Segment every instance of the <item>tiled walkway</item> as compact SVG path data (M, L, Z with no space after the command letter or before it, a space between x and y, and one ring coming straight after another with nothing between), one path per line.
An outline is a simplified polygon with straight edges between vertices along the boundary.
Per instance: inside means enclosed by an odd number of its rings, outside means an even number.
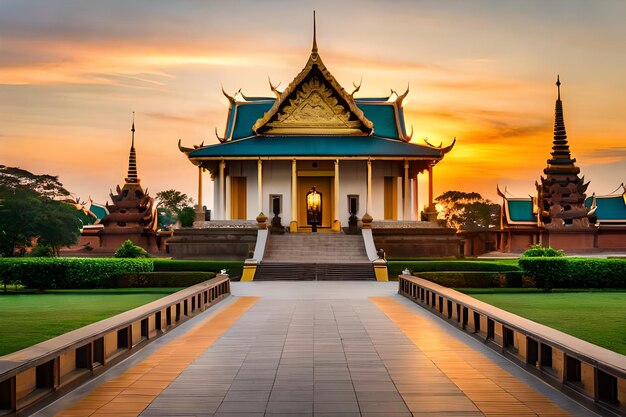
M430 416L539 416L594 415L588 411L421 308L394 294L394 283L319 283L241 283L233 286L233 292L244 297L231 300L209 319L199 317L204 323L170 341L163 340L163 346L132 366L125 364L129 369L89 392L81 399L69 396L38 415L56 415L71 416L105 415L180 416L283 416L371 416ZM154 364L155 358L168 358L174 363L188 363L180 370L175 364L151 378L127 379L145 362ZM108 388L128 389L126 395L117 392L115 410L84 408L81 404L93 405L102 395L101 387L108 384ZM134 381L141 379L156 382L151 390L143 391L133 388ZM197 349L206 342L206 350L179 360L177 352ZM176 347L165 354L161 351L176 343ZM203 331L213 335L200 341ZM195 341L187 350L185 339ZM259 296L255 303L250 294Z

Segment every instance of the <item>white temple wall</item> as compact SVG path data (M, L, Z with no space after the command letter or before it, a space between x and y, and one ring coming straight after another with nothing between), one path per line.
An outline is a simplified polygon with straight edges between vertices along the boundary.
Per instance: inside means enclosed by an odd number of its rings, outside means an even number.
M281 221L283 225L288 226L292 219L291 206L291 191L292 161L263 161L263 182L262 212L271 220L273 217L272 208L270 205L270 195L275 194L282 195L282 204ZM258 212L249 218L254 219L258 214ZM257 175L255 173L254 177L256 182ZM257 199L257 193L253 197ZM254 207L258 206L255 202Z
M347 226L349 217L348 195L359 195L359 205L357 215L359 219L365 214L367 207L367 165L366 161L339 161L339 194L338 198L339 206L339 219L343 227Z

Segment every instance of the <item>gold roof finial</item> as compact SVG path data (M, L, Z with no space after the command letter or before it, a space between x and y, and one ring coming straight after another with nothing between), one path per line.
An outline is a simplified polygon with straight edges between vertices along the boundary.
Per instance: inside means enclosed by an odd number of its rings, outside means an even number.
M560 97L560 85L561 87L560 77L561 76L557 75L557 81L556 83L558 91L558 100L562 99Z
M312 52L317 52L318 50L316 39L316 20L315 9L313 12L313 41Z

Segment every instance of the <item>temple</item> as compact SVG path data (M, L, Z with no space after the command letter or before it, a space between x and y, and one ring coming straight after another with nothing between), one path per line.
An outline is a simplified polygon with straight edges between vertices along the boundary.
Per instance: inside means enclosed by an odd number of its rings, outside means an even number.
M141 186L137 168L137 159L135 147L135 124L133 119L131 130L131 142L127 175L122 186L117 185L115 194L112 190L110 196L112 203L102 206L91 202L90 207L94 209L101 217L92 225L84 226L79 244L89 244L92 249L98 248L107 251L112 251L118 248L125 240L129 240L149 251L158 251L156 240L157 219L154 200Z
M576 165L576 159L572 158L566 133L560 87L561 83L557 76L557 94L552 152L540 181L535 183L537 193L535 197L523 198L515 198L497 188L498 193L502 198L500 250L504 252L521 252L534 243L575 252L621 249L626 248L626 189L622 183L613 195L599 196L586 194L589 183L579 176L580 170Z
M411 143L412 131L408 133L405 125L403 101L410 91L399 94L394 91L383 97L357 97L361 84L349 92L340 85L324 63L319 52L314 27L313 44L305 66L282 91L270 81L271 97L249 97L239 91L232 96L223 91L229 102L225 131L218 144L184 147L179 140L179 148L198 169L198 207L202 207L202 173L207 170L214 183L213 208L210 222L205 222L205 212L199 211L195 228L206 230L183 236L179 230L168 244L174 257L196 257L209 256L217 250L204 240L205 252L200 251L200 235L220 226L233 228L237 221L241 225L266 217L270 217L272 234L287 232L292 235L310 232L350 233L361 227L374 229L374 240L386 241L384 249L398 256L428 254L444 256L459 255L459 240L451 230L438 227L433 202L433 169L454 146L455 139L448 146ZM422 213L418 200L417 175L428 172L429 184L428 200ZM413 229L421 243L412 245L406 229ZM194 253L182 252L179 244L184 241L189 251L192 241L196 243ZM403 230L404 238L398 239L398 233L390 234L389 229ZM241 256L247 251L252 254L254 245L241 248ZM428 235L432 239L430 246L423 243ZM422 215L434 222L421 222ZM308 202L319 201L313 208Z

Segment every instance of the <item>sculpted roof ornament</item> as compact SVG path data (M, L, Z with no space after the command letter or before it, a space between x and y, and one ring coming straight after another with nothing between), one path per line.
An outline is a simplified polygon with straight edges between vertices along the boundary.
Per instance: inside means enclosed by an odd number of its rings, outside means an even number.
M277 96L277 100L268 112L254 124L253 131L257 134L280 135L301 134L322 134L339 135L352 134L368 135L373 134L374 124L366 118L355 102L353 96L345 91L325 66L318 52L316 37L315 18L314 14L314 31L312 48L308 61L303 69L283 91L279 93L272 85L272 90Z

